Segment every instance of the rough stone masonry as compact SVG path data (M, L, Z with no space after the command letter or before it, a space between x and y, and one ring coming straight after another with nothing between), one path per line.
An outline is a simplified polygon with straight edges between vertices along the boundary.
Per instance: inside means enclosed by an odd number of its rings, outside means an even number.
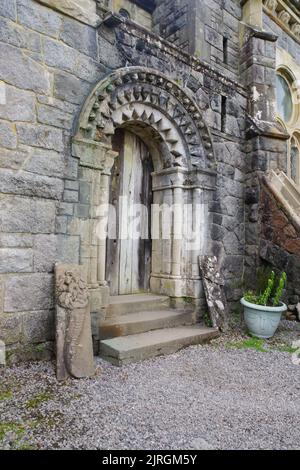
M131 114L133 133L138 131L144 110L147 115L142 128L152 129L152 134L140 134L149 145L154 137L159 138L165 153L164 168L170 167L188 194L192 194L194 183L205 189L207 242L202 255L216 255L222 262L227 299L232 306L242 296L242 279L253 281L255 268L263 262L281 269L283 256L290 281L286 295L299 301L299 269L300 263L299 228L289 225L289 214L285 213L285 240L275 237L284 216L269 220L266 215L270 209L274 212L282 210L264 188L263 177L270 169L286 171L287 134L275 120L275 90L277 37L296 59L300 56L299 38L287 24L282 28L276 23L265 2L256 1L258 8L252 13L251 1L226 0L142 1L87 0L0 0L0 339L5 342L10 361L51 357L53 350L54 332L54 263L82 264L88 267L94 344L97 349L97 320L104 317L109 300L109 290L105 281L105 248L92 239L92 228L97 219L95 209L109 189L109 177L115 156L111 141L117 126L125 127L127 114L117 117L118 109L135 101L136 118ZM186 280L170 286L161 280L159 286L173 297L190 297L202 312L206 307L198 273L182 273L179 260L177 277ZM176 137L170 138L159 129L158 119L164 119ZM160 89L166 94L167 103L159 102ZM118 86L129 93L120 99ZM197 259L191 262L191 270L198 269ZM118 126L111 120L113 112L119 121ZM267 236L273 223L275 236ZM151 120L151 111L156 119L156 128ZM157 178L158 187L165 180ZM300 13L293 7L294 16ZM108 106L105 112L102 103Z

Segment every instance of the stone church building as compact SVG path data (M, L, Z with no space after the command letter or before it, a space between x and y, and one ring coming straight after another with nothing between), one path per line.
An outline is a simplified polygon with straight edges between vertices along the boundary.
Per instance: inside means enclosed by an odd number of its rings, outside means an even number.
M206 311L206 303L198 260L199 256L215 255L221 263L226 297L233 313L246 286L254 285L257 266L265 265L288 274L286 302L298 303L300 291L300 0L0 0L0 340L4 342L10 360L45 358L52 356L55 333L54 267L57 262L84 266L88 276L93 340L95 353L108 351L115 363L122 362L117 348L123 340L124 362L129 361L133 350L143 350L140 357L169 351L210 338L215 333L198 325ZM146 207L148 216L139 220L145 231L149 228L153 205L176 206L181 224L171 215L168 237L121 238L118 224L131 229L130 216L120 202L125 201ZM117 216L117 229L112 237L99 236L99 227L107 219L107 228L114 232L110 215L106 218L101 208L111 205ZM178 236L184 226L185 234L196 233L191 250L186 239ZM158 232L161 236L165 217L158 216ZM132 334L135 339L134 345L128 343ZM185 204L191 209L183 216Z

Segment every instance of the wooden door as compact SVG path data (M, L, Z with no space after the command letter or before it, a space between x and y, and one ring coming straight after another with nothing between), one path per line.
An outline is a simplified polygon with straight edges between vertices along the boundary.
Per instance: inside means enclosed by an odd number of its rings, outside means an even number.
M110 287L110 295L132 294L149 291L149 286L151 263L151 250L150 221L152 197L151 180L151 172L153 171L152 160L146 145L134 134L118 128L113 139L113 149L119 152L119 156L116 160L112 172L110 190L110 203L115 207L117 223L116 232L117 238L107 240L107 256L106 277ZM136 210L132 212L133 204Z

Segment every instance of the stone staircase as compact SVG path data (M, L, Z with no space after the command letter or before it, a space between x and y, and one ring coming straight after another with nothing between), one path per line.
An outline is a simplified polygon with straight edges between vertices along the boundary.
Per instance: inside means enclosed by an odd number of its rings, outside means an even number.
M160 355L173 353L187 346L204 343L218 336L218 330L206 327L196 323L196 315L190 306L179 309L170 308L170 297L147 294L112 296L106 319L100 326L100 356L113 364L118 366Z

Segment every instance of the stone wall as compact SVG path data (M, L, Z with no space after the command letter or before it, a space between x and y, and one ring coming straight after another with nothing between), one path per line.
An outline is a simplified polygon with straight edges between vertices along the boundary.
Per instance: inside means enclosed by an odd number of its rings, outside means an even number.
M33 0L0 0L0 74L1 96L0 115L0 192L0 305L1 339L5 339L13 359L21 355L29 358L49 354L54 336L53 317L53 271L55 262L80 263L85 256L83 240L90 235L84 231L85 222L91 215L91 199L94 190L88 169L78 168L78 158L72 156L71 141L81 107L96 83L112 71L122 67L141 66L159 71L175 81L196 101L211 132L217 161L217 187L210 208L213 219L211 231L212 250L222 257L225 269L226 289L229 300L237 300L241 294L240 283L244 270L244 188L246 165L244 150L247 97L246 88L231 78L237 76L232 64L225 67L212 58L216 52L213 43L209 47L211 58L210 65L191 57L182 50L129 21L124 21L113 27L101 25L97 28L64 13ZM216 18L222 15L224 31L227 22L232 38L232 58L237 42L237 25L240 13L237 1L224 1L224 9L219 2L207 2L211 7L206 30L207 39L211 28L220 42L223 34ZM156 31L160 30L156 11ZM203 43L204 50L209 41Z

